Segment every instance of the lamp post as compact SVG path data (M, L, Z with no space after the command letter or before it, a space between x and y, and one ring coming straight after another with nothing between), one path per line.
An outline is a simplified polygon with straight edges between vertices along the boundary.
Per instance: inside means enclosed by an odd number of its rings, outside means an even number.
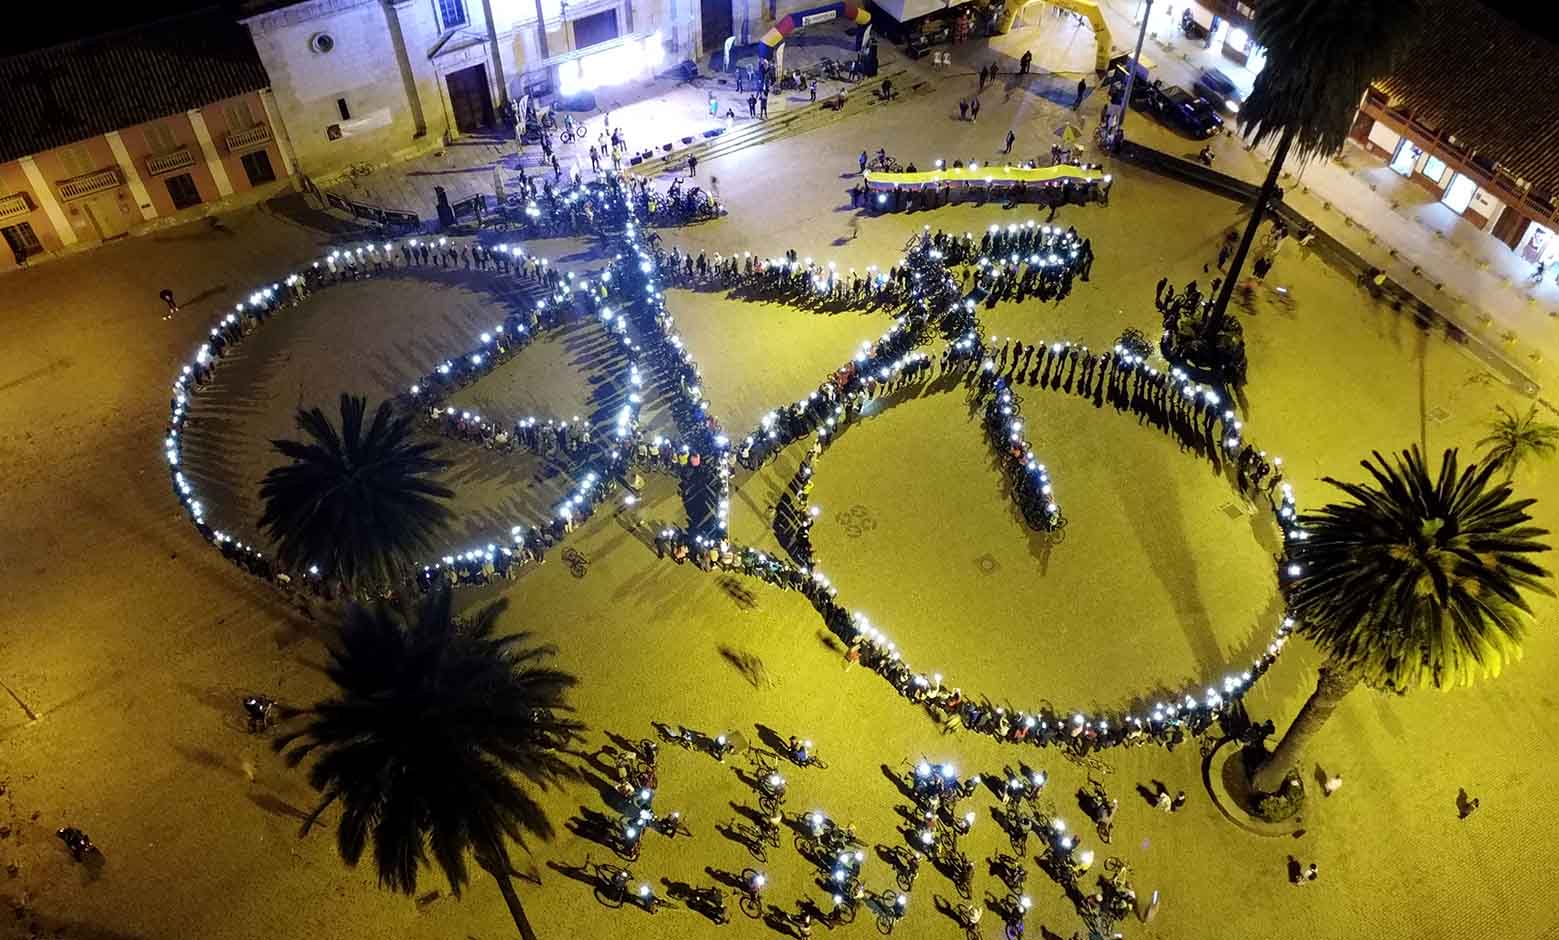
M1123 132L1125 118L1130 107L1131 97L1139 64L1141 51L1144 44L1148 23L1150 18L1153 0L1145 0L1143 15L1138 37L1131 61L1121 103L1120 111L1109 136L1111 141L1119 139Z

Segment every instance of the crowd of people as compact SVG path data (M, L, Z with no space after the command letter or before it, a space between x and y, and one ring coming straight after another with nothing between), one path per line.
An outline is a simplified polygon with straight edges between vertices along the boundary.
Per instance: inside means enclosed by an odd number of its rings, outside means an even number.
M173 489L198 531L235 565L290 592L302 589L327 598L339 590L328 572L285 570L256 546L245 543L207 521L206 508L180 464L192 399L208 385L217 364L244 338L284 308L295 306L321 288L410 268L461 268L528 283L540 296L534 308L513 313L479 337L478 345L435 366L396 399L445 432L498 445L500 433L510 445L585 458L572 491L548 520L513 527L504 536L480 547L451 553L420 567L414 582L422 590L439 580L452 584L480 584L498 577L513 577L518 567L543 560L546 551L586 518L616 488L637 453L639 394L631 393L616 416L607 447L583 420L542 423L527 418L503 427L445 404L448 395L484 376L526 347L536 335L572 317L598 317L627 359L626 383L633 390L642 387L639 335L612 306L630 310L658 294L652 265L617 265L599 279L577 278L513 245L440 237L368 244L338 249L270 286L256 291L212 327L207 339L175 377L164 443ZM574 235L609 226L618 248L638 254L638 228L628 189L616 178L555 195L559 205L588 205L590 212L573 215Z
M792 249L781 258L762 258L747 252L725 256L717 251L711 259L702 249L696 256L674 247L668 252L656 251L656 259L669 285L698 290L723 290L740 299L773 301L827 311L896 309L903 301L902 280L896 267L884 273L873 266L860 273L853 268L841 273L832 262L824 263L801 257Z
M852 206L876 212L916 211L937 208L955 202L973 200L982 205L994 198L1003 198L1009 208L1028 202L1049 209L1051 220L1060 207L1069 205L1108 204L1114 175L1106 174L1081 178L1069 176L1044 181L1014 180L995 175L971 179L940 179L930 182L899 180L882 173L868 179L864 160L861 179L849 190ZM949 164L938 158L929 167L934 171L1000 167L1029 170L1039 169L1047 165L1038 160L1012 161L1000 165L955 159ZM1084 163L1070 152L1063 158L1059 150L1054 150L1051 165L1067 165L1085 171L1100 171L1101 165ZM916 164L910 163L900 171L907 174L922 172Z
M933 359L915 348L938 332L948 341L940 372L964 378L982 407L990 443L1025 480L1013 489L1031 520L1050 527L1060 518L1047 475L1024 438L1013 384L1040 385L1131 411L1215 461L1232 461L1240 484L1266 490L1287 536L1294 519L1293 491L1281 479L1281 464L1244 442L1240 424L1218 395L1175 372L1159 371L1122 347L1098 355L1076 344L985 343L975 311L979 292L998 288L988 281L965 288L952 266L989 271L992 258L1054 257L1059 269L1074 270L1087 254L1075 231L1032 225L989 229L980 239L924 230L886 281L904 291L904 311L875 343L871 342L805 399L769 414L734 451L704 397L700 371L667 310L659 282L660 257L641 235L637 212L625 187L610 182L588 188L594 225L608 228L612 262L598 279L574 279L515 247L456 244L448 239L399 246L402 265L468 264L474 269L534 279L549 295L535 310L482 335L479 346L436 367L402 397L429 418L467 435L487 422L452 411L443 398L505 361L541 330L569 315L598 317L626 355L633 394L621 410L610 442L596 441L582 422L518 423L499 430L518 446L571 453L594 447L593 459L569 498L542 524L515 527L501 540L424 566L417 583L477 583L505 576L534 561L590 515L636 461L648 468L672 468L681 475L692 522L687 528L665 527L653 538L658 553L712 570L736 571L805 594L846 648L846 659L877 671L905 698L928 709L946 724L1014 742L1065 746L1076 751L1153 741L1171 746L1203 731L1268 668L1285 641L1289 622L1248 672L1225 679L1222 687L1154 707L1141 715L1089 716L1050 709L1014 710L977 699L909 667L900 650L860 614L841 605L804 539L796 564L735 544L725 534L733 467L756 467L793 441L812 433L816 438L793 491L804 514L813 464L868 400L932 378ZM201 532L235 562L274 580L286 579L256 550L211 527L177 460L190 396L206 382L213 360L284 304L296 304L311 290L394 266L394 243L335 253L282 283L258 292L222 321L176 381L166 445L175 488ZM672 409L680 439L645 440L636 423L643 369L656 368L679 385ZM323 586L329 579L313 570L304 576ZM708 512L691 511L700 494Z
M1285 539L1297 538L1293 491L1281 478L1281 464L1245 440L1242 424L1217 390L1197 384L1177 369L1166 371L1148 365L1139 341L1125 339L1112 350L1096 353L1079 344L983 340L971 295L964 295L950 264L976 265L987 254L1009 251L1008 239L1037 237L1030 231L997 230L980 240L926 231L915 239L902 266L914 284L906 311L876 343L865 343L861 352L807 398L769 413L737 449L736 463L751 470L808 433L816 436L791 485L782 536L794 562L668 526L657 535L657 551L680 561L691 559L708 570L733 571L805 594L847 648L847 662L864 664L885 677L902 696L928 709L949 728L960 727L1007 741L1066 747L1076 752L1152 742L1171 747L1210 728L1270 666L1286 642L1292 622L1285 617L1264 654L1247 671L1224 678L1221 685L1131 714L1093 716L1053 709L1014 710L971 697L911 669L900 650L862 616L841 604L811 551L808 497L814 464L872 396L903 383L931 378L931 360L914 349L937 328L949 341L941 360L941 373L964 377L982 408L990 443L1020 478L1013 490L1032 525L1051 529L1062 521L1047 472L1025 439L1013 385L1030 385L1077 395L1134 415L1230 473L1241 488L1266 495ZM1280 581L1293 573L1280 559Z

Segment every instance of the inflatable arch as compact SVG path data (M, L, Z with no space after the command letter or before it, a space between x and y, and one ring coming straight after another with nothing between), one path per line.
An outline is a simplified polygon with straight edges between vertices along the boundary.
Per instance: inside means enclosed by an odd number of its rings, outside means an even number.
M862 6L852 2L839 2L790 13L781 18L759 40L759 54L766 59L774 59L777 50L793 32L804 27L842 17L862 27L867 27L871 20L870 13ZM868 33L864 28L856 38L856 49L861 48Z
M1096 71L1103 72L1107 70L1112 48L1111 34L1097 3L1093 0L1021 0L1014 4L1009 4L998 25L998 32L1005 34L1009 32L1017 18L1026 9L1035 3L1046 2L1062 9L1076 13L1088 20L1094 30L1096 41Z

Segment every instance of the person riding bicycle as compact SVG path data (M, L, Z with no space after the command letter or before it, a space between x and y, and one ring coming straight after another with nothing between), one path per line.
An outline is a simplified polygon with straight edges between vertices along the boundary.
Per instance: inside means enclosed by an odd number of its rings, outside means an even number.
M627 892L627 884L632 878L632 873L625 869L616 869L612 876L609 887L620 896L626 896Z
M809 762L811 742L799 740L797 736L791 735L787 746L792 760L799 765L805 765Z
M248 727L251 732L263 730L270 725L275 704L274 700L260 695L253 695L243 698L243 706L248 717Z
M755 899L759 899L766 884L766 876L761 872L754 872L751 876L747 878L741 886L744 893L749 897Z
M904 916L907 906L907 898L903 893L898 893L894 897L889 908L886 912L895 920L900 919Z
M764 795L779 801L785 798L786 782L782 776L776 772L772 772L759 780L759 789Z
M75 861L81 862L86 855L96 850L90 839L81 829L74 827L64 827L56 831L57 835L63 842L72 855Z

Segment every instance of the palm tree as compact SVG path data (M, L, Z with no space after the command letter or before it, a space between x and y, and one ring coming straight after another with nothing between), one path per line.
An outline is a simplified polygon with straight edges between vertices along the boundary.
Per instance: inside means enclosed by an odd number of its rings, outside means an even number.
M1507 480L1512 478L1521 463L1531 458L1550 458L1559 447L1559 426L1539 421L1536 406L1532 405L1524 414L1519 415L1503 406L1496 406L1497 416L1488 422L1489 434L1479 441L1477 446L1484 449L1489 464L1505 471Z
M1491 482L1494 465L1472 465L1458 473L1456 450L1445 451L1438 476L1432 479L1416 446L1389 464L1379 452L1361 464L1375 480L1375 485L1325 480L1352 498L1350 502L1332 504L1297 520L1303 536L1290 541L1290 557L1301 573L1290 587L1290 611L1299 632L1327 655L1316 687L1272 755L1258 767L1252 782L1259 792L1274 792L1343 697L1359 684L1402 694L1413 687L1449 689L1498 675L1505 662L1517 658L1532 611L1523 592L1554 593L1545 581L1550 574L1531 557L1549 549L1526 511L1534 499L1514 499L1508 482Z
M258 526L272 538L279 561L296 571L315 566L325 575L337 578L355 592L397 582L418 560L434 551L433 538L453 517L445 502L454 492L430 478L449 464L432 456L437 443L413 441L411 416L395 416L388 402L382 402L365 428L365 398L341 395L339 431L319 408L297 411L296 422L305 440L272 440L273 448L293 462L269 470L259 491L266 508Z
M557 750L581 737L582 724L568 716L567 694L577 681L573 675L541 665L555 650L529 646L529 633L495 636L495 626L507 602L493 602L466 619L453 616L449 590L440 588L413 606L380 602L369 608L352 603L345 612L327 671L337 688L335 696L304 712L308 723L275 743L293 768L313 756L308 779L322 799L303 825L304 835L328 805L342 804L336 844L345 864L355 867L369 845L380 885L412 896L422 868L436 864L457 897L468 883L467 855L496 880L523 939L536 937L512 883L508 843L553 836L553 826L527 785L544 790L581 775Z
M1217 336L1252 242L1277 188L1283 166L1292 149L1302 161L1330 157L1342 150L1364 92L1373 80L1389 72L1413 43L1424 17L1422 0L1264 0L1253 28L1255 41L1266 49L1267 59L1239 113L1243 134L1257 147L1275 138L1277 142L1268 173L1206 325L1210 335Z

